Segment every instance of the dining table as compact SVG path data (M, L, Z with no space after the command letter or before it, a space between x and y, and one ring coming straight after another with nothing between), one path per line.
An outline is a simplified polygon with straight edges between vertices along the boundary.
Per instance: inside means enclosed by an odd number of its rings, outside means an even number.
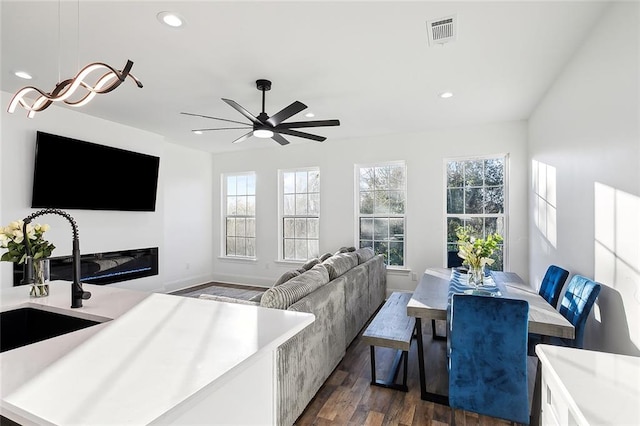
M421 389L421 399L449 406L448 395L427 391L425 366L424 345L422 330L422 320L428 320L443 320L447 322L451 293L458 293L482 294L492 297L502 297L527 301L529 305L528 332L542 335L544 340L549 337L558 337L570 339L575 338L575 328L556 308L552 306L520 277L515 272L492 271L485 279L483 287L473 288L461 284L459 272L454 269L433 267L426 269L407 305L407 315L416 318L416 336L418 357L419 377Z

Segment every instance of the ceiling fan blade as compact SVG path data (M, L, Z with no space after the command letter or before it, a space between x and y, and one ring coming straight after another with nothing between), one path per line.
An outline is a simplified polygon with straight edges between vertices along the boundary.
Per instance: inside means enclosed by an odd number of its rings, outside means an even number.
M253 123L262 125L263 123L260 122L257 118L244 108L241 106L236 102L228 99L222 98L222 100L235 109L247 118Z
M244 141L253 135L253 131L251 131L247 133L233 141L232 143L239 143Z
M288 129L279 129L278 132L293 136L295 136L303 138L310 139L321 142L327 139L324 137L294 130Z
M340 120L318 120L316 121L294 122L282 123L277 126L276 129L280 129L282 128L286 129L295 128L314 127L333 126L340 126Z
M284 138L284 137L277 133L274 133L272 137L273 141L274 140L281 145L284 145L289 144L289 141Z
M191 113L185 112L180 112L180 114L193 116L206 118L224 121L233 123L246 125L250 123L245 123L233 120L226 119L215 117L204 115Z
M283 121L292 116L307 108L307 106L299 101L296 101L291 104L272 116L265 121L272 126L277 126Z
M209 128L193 129L192 132L199 131L209 131L226 130L245 129L251 129L253 128L248 126L246 127L237 127L217 128Z

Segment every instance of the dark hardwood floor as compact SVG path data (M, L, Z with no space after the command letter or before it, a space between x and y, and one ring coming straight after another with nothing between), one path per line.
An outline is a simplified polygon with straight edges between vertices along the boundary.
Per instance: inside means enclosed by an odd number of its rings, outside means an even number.
M397 425L412 426L435 425L457 425L464 426L477 425L490 426L515 424L508 421L468 412L421 400L418 373L416 341L413 341L409 355L408 383L409 393L370 385L371 376L369 358L369 346L362 343L358 336L347 350L346 355L295 423L296 426L319 425L373 425ZM430 324L426 323L424 329L425 354L427 374L427 390L447 394L448 380L445 360L446 341L432 340ZM376 348L377 377L386 378L396 352L386 348ZM529 372L535 376L537 362L530 360Z

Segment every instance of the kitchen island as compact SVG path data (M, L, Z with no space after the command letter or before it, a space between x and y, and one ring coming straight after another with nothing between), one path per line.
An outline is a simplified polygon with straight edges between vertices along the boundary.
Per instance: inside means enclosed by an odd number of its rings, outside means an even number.
M196 299L172 295L140 292L107 286L83 285L93 296L80 308L70 309L70 282L51 282L50 296L42 298L29 298L27 287L16 287L0 291L0 308L2 312L23 307L30 307L96 321L100 324L4 352L0 354L0 415L22 424L60 424L105 425L186 423L229 424L275 424L275 349L314 321L312 314Z

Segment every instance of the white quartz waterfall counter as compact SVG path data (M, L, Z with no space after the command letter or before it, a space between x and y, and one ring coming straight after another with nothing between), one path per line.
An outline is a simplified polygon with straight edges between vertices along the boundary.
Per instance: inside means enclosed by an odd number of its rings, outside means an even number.
M601 425L634 426L640 425L640 357L616 354L543 344L538 344L535 349L541 364L541 425Z
M52 424L113 425L163 423L273 424L275 420L275 349L314 321L314 316L310 314L161 294L150 294L106 286L84 285L93 295L82 308L70 309L70 282L53 282L50 297L29 299L27 287L10 288L0 293L1 311L29 306L105 323L1 353L1 415L23 424Z

